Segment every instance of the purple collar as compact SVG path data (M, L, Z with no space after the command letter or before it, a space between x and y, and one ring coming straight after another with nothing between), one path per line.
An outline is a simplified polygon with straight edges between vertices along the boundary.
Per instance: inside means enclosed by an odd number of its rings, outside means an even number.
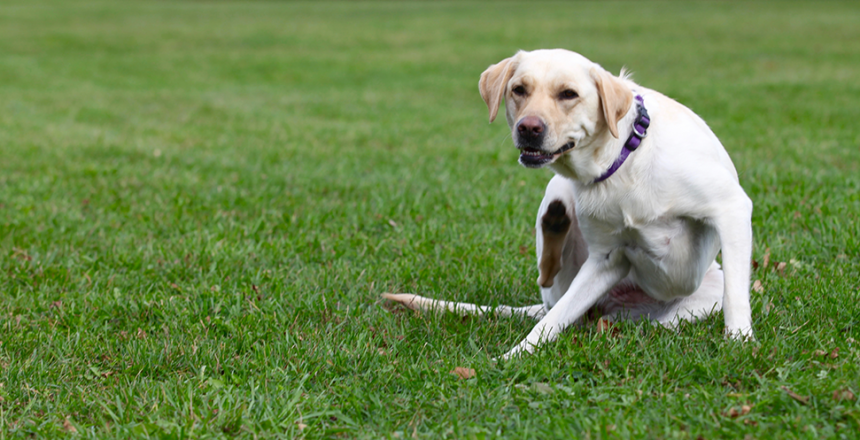
M598 183L608 178L614 174L626 160L630 153L637 149L646 135L646 130L650 125L650 119L644 104L644 99L639 95L635 96L638 115L633 124L632 132L623 147L619 156L606 172L605 172L591 183Z

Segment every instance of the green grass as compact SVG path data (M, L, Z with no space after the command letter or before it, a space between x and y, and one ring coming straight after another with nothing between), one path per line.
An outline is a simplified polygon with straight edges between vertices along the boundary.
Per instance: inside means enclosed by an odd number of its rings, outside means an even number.
M858 437L860 404L842 392L860 393L860 91L860 10L856 3L514 3L42 2L8 0L0 3L0 438L74 436L99 438L326 437L361 438L805 438ZM380 302L380 292L404 291L485 304L533 304L538 298L532 234L535 211L550 173L520 168L504 123L489 124L476 84L484 67L525 48L570 47L615 72L626 64L638 82L682 101L709 122L730 153L754 202L755 260L788 263L782 272L760 266L752 274L765 288L752 296L757 343L738 344L722 338L722 314L673 332L640 324L622 324L617 335L571 329L532 356L501 364L490 362L525 336L533 324L528 320L418 315ZM476 369L476 377L464 381L450 373L456 366ZM745 404L749 414L730 417Z

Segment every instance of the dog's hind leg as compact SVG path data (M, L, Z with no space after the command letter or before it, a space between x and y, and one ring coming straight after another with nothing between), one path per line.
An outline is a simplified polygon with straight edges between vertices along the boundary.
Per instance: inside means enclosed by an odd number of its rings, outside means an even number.
M674 328L683 320L694 322L722 309L723 303L724 279L723 272L717 263L713 262L706 273L698 289L691 295L671 301L664 309L651 313L651 319L655 320L665 327Z
M385 293L381 297L401 304L408 308L424 312L451 312L463 315L479 315L493 314L504 317L515 316L523 316L535 319L541 319L547 311L543 304L521 307L513 307L504 305L494 306L481 306L469 303L454 302L434 299L413 294L403 293L399 294Z
M554 176L547 185L544 197L538 210L535 228L539 276L537 280L545 306L549 309L562 297L588 257L587 245L580 230L575 213L575 192L572 182L562 176Z
M615 286L603 300L599 301L596 307L598 312L602 314L602 318L614 322L625 320L636 321L644 319L671 329L676 328L682 319L691 322L702 319L715 312L721 310L723 294L723 274L718 264L714 262L706 273L698 289L691 295L667 301L660 301L652 298L630 281L623 281Z
M680 320L696 321L722 309L723 304L724 276L719 264L713 262L705 275L703 280L698 289L692 295L680 299L662 316L655 318L663 325L669 327L676 327Z

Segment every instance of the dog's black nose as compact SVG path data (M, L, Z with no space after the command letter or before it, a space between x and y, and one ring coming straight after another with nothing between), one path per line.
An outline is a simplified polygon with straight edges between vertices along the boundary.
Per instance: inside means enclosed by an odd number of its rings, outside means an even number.
M517 125L517 130L520 136L524 138L533 139L539 138L544 133L546 126L541 119L535 116L527 116L519 121Z

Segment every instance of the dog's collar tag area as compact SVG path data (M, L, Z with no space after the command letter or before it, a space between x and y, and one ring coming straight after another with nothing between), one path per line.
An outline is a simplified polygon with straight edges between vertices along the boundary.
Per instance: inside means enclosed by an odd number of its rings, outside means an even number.
M647 136L647 129L650 125L650 118L644 105L644 100L641 95L636 94L635 99L638 114L636 119L633 124L632 131L624 145L619 156L610 167L610 168L599 177L592 182L597 183L608 178L616 172L625 161L631 152L635 151L641 144L642 140Z

